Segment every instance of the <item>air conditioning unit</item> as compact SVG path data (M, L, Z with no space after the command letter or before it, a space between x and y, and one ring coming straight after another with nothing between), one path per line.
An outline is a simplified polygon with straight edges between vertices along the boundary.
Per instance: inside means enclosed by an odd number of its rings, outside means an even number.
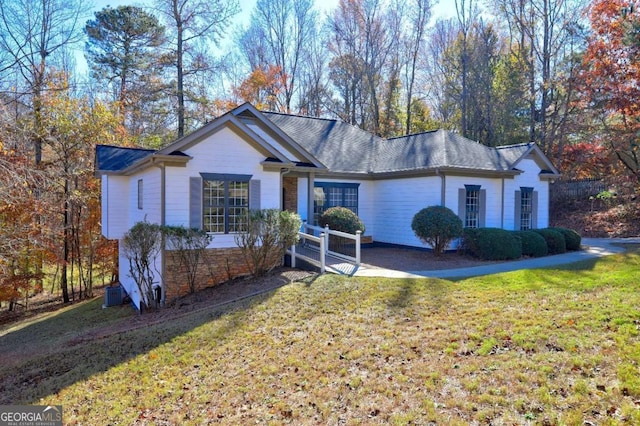
M104 306L106 307L117 306L121 305L123 300L123 293L122 288L119 284L118 286L110 286L105 288L105 302Z

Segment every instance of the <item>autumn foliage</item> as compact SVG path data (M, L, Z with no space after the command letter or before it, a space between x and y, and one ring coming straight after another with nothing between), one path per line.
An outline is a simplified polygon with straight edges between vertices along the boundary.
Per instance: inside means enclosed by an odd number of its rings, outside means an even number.
M640 180L640 152L638 148L640 129L640 40L637 33L640 28L640 11L629 8L629 2L622 0L595 0L588 11L593 33L588 42L583 63L583 70L580 75L581 106L586 115L592 115L594 119L592 128L593 138L601 141L603 147L623 166L624 170Z

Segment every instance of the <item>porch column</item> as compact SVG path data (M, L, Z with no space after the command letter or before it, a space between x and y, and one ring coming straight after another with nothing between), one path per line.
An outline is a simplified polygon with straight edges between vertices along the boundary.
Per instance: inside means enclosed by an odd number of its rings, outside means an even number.
M316 225L314 222L314 188L315 174L311 172L308 175L308 181L307 179L308 184L307 215L307 223L311 225Z

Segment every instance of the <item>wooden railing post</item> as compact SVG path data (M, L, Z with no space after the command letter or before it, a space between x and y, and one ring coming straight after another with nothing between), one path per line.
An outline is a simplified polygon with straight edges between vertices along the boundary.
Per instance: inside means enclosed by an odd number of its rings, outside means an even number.
M326 226L325 224L325 233L324 233L326 241L325 242L325 249L327 253L329 250L329 239L330 231L328 223Z
M326 242L324 233L320 233L320 272L321 274L325 273L326 266L325 261L325 244Z
M291 247L290 251L291 261L291 267L294 268L296 267L296 246L294 243Z
M360 230L356 231L355 248L356 265L359 266L361 262L361 235L362 233Z

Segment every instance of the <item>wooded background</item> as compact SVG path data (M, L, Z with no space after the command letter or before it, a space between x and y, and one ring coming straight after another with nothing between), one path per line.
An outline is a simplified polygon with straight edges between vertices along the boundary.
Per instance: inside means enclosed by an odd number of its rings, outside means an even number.
M240 12L237 2L224 0L156 0L144 8L133 6L107 7L91 15L84 0L3 0L0 11L0 301L27 304L27 295L41 291L60 292L64 302L91 295L93 281L108 282L114 274L117 262L114 244L100 237L100 186L93 173L95 144L158 148L192 131L242 102L252 102L258 109L340 119L385 138L443 128L490 146L536 141L566 178L607 179L620 187L637 190L640 177L638 146L640 127L640 12L633 2L618 0L516 0L455 0L456 17L433 21L431 0L341 0L333 11L321 16L311 0L258 0L245 28L231 28L231 19ZM90 70L83 74L73 58L79 49L83 50Z

